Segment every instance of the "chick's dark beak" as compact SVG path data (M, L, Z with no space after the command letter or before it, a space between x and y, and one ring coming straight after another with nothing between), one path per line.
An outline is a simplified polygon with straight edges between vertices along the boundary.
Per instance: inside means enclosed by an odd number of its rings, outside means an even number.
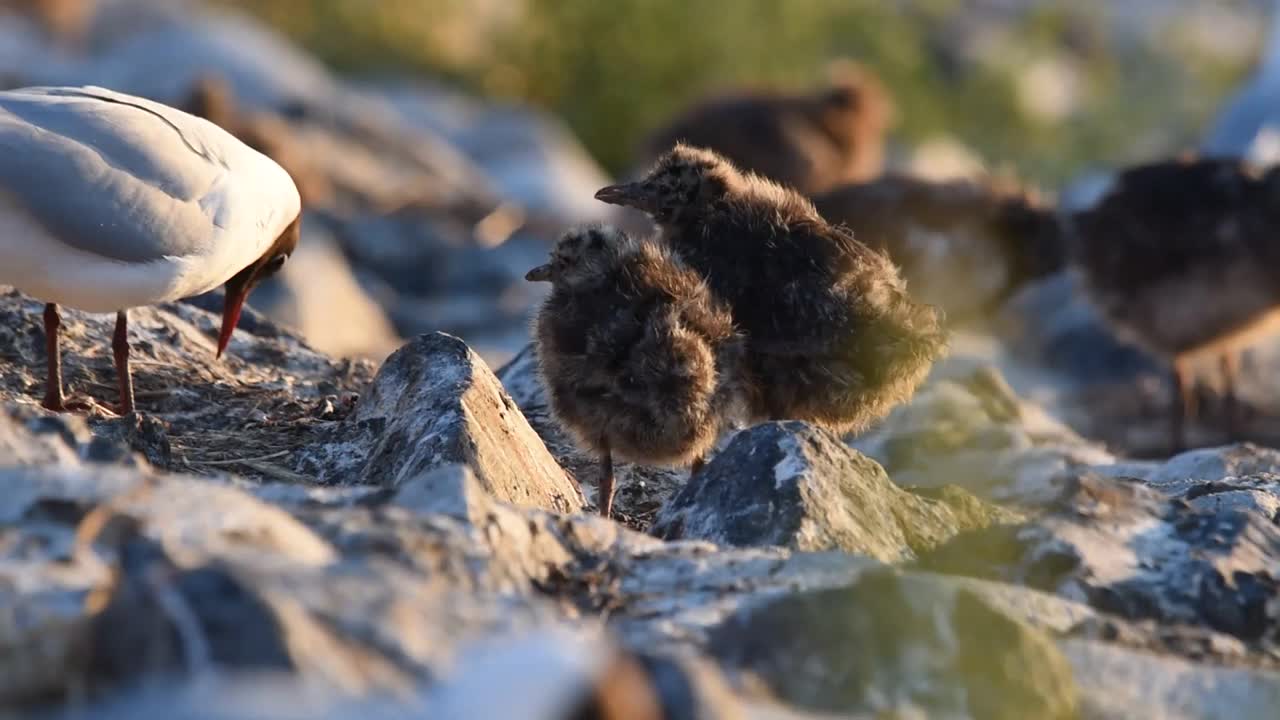
M642 183L635 182L604 187L593 196L602 202L645 210L650 209L650 199L649 194Z
M536 267L527 272L525 276L526 281L535 282L543 282L551 280L551 264L545 264Z

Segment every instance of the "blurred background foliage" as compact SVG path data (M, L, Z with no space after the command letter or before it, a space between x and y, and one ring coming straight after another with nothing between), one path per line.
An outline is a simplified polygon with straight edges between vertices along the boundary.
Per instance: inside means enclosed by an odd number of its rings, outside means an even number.
M900 118L894 137L899 150L945 136L972 148L992 167L1012 169L1027 178L1051 185L1097 163L1112 165L1194 147L1214 109L1252 65L1266 26L1234 12L1253 3L1238 1L1147 0L1034 2L1009 0L390 0L223 0L267 19L341 71L365 74L407 71L490 97L530 102L562 117L610 172L623 172L641 135L693 100L730 86L808 87L823 81L825 63L840 56L856 59L876 69L893 93Z

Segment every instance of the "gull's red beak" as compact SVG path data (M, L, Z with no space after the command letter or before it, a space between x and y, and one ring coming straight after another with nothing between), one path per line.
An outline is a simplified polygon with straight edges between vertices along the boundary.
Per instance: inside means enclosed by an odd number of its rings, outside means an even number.
M241 288L232 289L230 282L226 290L222 319L217 348L217 358L221 356L228 344L239 319L243 305L249 293L250 289L247 285Z

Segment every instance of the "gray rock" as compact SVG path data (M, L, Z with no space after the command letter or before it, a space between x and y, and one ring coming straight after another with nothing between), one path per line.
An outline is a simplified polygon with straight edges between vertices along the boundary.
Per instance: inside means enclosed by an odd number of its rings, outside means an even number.
M1001 319L1003 334L1014 352L1076 380L1089 383L1132 382L1143 376L1161 375L1164 371L1155 361L1135 347L1117 340L1081 293L1077 276L1064 271L1025 287L1007 305Z
M709 651L723 663L760 676L780 697L804 707L837 712L964 718L1075 718L1078 701L1070 665L1048 636L991 607L978 594L937 583L930 587L903 584L891 571L869 572L848 588L799 593L741 611L713 633Z
M963 499L949 504L910 493L893 484L878 463L849 448L833 433L799 422L766 423L737 434L727 447L660 510L651 533L666 539L700 539L734 547L779 546L802 550L842 550L890 562L908 559L947 540L961 530L985 526L1005 515L975 499L966 508Z
M985 498L1034 507L1050 501L1059 494L1059 478L1073 470L1115 463L1115 457L1100 446L1087 441L1043 409L1018 397L995 368L982 366L951 378L931 380L911 402L897 408L877 427L854 440L851 445L878 461L899 485L929 487L954 484Z
M1071 664L1080 692L1081 716L1103 720L1125 720L1140 712L1142 717L1176 720L1262 720L1274 717L1280 701L1280 674L1191 663L1175 658L1158 656L1094 642L1068 640L1060 643L1060 648Z
M278 323L294 328L311 346L324 353L336 357L360 356L380 361L401 344L385 312L358 283L349 264L336 245L312 224L304 223L303 234L307 239L295 251L279 274L255 290L253 303L256 308Z
M333 483L364 483L394 487L435 468L452 463L469 466L482 487L495 498L518 505L573 513L582 507L581 491L557 464L483 361L459 339L440 333L416 337L386 360L347 423L338 429L331 441L310 450L306 461L320 480Z
M220 359L213 357L218 317L193 304L186 302L130 309L130 337L138 416L118 418L97 410L84 417L93 439L77 441L77 454L90 461L135 462L128 450L143 453L151 464L167 469L207 474L233 471L250 478L298 482L291 468L303 449L349 413L355 392L373 377L373 365L364 361L336 361L314 352L296 337L253 312L245 312L227 353ZM43 303L0 287L0 404L21 406L24 412L53 417L37 407L45 387ZM115 402L116 376L109 346L115 320L110 315L88 314L64 308L61 337L65 383L70 396L108 406ZM56 427L81 423L68 416L38 421ZM34 444L21 452L34 452ZM213 302L220 313L221 300Z
M813 718L770 703L740 700L710 664L684 659L638 656L622 651L602 633L548 628L466 644L448 673L430 686L397 696L380 692L356 699L333 688L281 672L265 670L204 676L191 681L149 685L93 707L44 715L49 720L170 720L205 720L318 718L322 720L408 720L425 716L465 720L518 717L533 720L565 720L586 716L610 720L626 720L665 717L674 720L780 720Z
M0 466L27 465L55 466L60 465L77 466L89 452L91 433L83 419L77 416L52 414L36 407L7 406L0 413ZM115 444L97 449L98 453L114 452Z
M1195 508L1210 513L1216 513L1232 509L1280 519L1280 451L1247 443L1188 451L1150 468L1100 467L1097 471L1116 476L1126 475L1142 479L1151 487L1171 496L1185 501Z
M611 180L559 121L525 108L492 105L439 88L415 85L388 87L384 92L408 120L440 134L463 151L492 177L504 196L524 206L561 219L566 224L607 220L608 207L592 199L594 192Z
M0 554L0 579L5 587L4 607L15 610L0 619L0 702L42 696L75 681L98 687L176 673L199 675L216 670L286 670L352 693L409 688L447 667L457 647L490 634L543 626L559 616L532 592L510 597L494 593L471 595L465 574L427 573L390 561L387 548L343 549L352 555L340 559L335 546L285 512L226 485L175 476L143 476L129 468L87 467L74 469L20 468L4 471L2 481L13 490L3 509L7 537L25 550ZM461 562L480 545L473 535L456 529L449 552ZM359 511L329 509L310 512L355 513Z
M392 502L419 513L445 515L478 524L493 510L493 502L468 465L448 464L431 469L403 482L396 491Z
M386 692L370 697L354 698L338 689L282 671L221 673L184 681L174 679L153 683L108 697L91 706L57 709L33 715L44 720L410 720L422 716L422 700L418 697L407 700Z
M195 80L206 72L217 71L231 82L237 96L250 106L280 107L291 102L328 100L337 90L337 83L323 65L259 23L239 15L198 13L193 17L151 24L138 31L117 38L81 69L77 77L61 80L76 84L92 83L172 104L179 103ZM149 70L161 66L167 69L165 73L154 73Z
M1242 443L1234 445L1193 450L1177 455L1148 473L1138 474L1150 485L1166 492L1175 493L1185 492L1188 487L1225 478L1280 473L1280 450L1262 447L1249 443Z
M302 508L316 509L323 508L344 508L384 504L393 494L388 489L369 486L324 486L291 484L280 482L255 482L232 476L228 483L237 489L244 491L265 502L295 510Z
M449 682L442 683L426 698L433 717L482 719L487 718L526 717L541 720L558 720L578 717L631 718L638 720L659 720L666 716L662 700L642 665L596 633L582 634L561 631L536 633L469 648L459 660L459 667Z
M1126 618L1154 620L1168 626L1185 625L1209 628L1238 638L1254 649L1275 653L1280 635L1280 605L1277 601L1277 559L1280 555L1280 528L1269 514L1239 507L1197 508L1183 498L1171 498L1134 480L1129 482L1086 473L1072 480L1058 501L1041 517L1021 526L994 528L962 535L922 560L925 567L1016 582L1084 601L1105 612ZM1229 486L1238 481L1228 478L1216 482Z

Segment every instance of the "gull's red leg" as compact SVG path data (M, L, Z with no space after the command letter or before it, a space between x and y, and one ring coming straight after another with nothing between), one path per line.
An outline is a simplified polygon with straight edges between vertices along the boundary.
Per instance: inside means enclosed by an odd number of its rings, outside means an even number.
M129 360L130 350L128 341L127 318L127 312L122 310L117 313L117 320L113 338L113 350L119 390L120 415L128 415L134 411L134 391Z

